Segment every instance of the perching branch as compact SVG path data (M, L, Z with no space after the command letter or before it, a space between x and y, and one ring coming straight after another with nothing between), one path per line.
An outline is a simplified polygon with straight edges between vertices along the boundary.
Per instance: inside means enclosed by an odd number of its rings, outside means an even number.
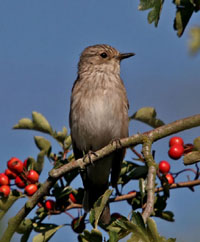
M74 169L79 168L83 168L91 162L95 162L100 159L108 155L114 151L121 148L126 148L140 144L144 144L144 135L153 142L165 137L184 130L200 126L200 114L198 114L184 119L182 119L174 122L160 127L150 131L143 134L137 134L127 138L121 139L121 147L117 147L114 145L110 144L100 150L96 152L97 156L91 154L91 160L87 157L84 159L80 159L71 162L57 169L52 169L49 174L49 177L36 193L32 196L13 218L9 219L8 226L1 239L1 242L10 241L13 235L16 231L19 225L36 205L41 198L49 193L49 191L56 181L66 173ZM150 173L154 172L150 166Z

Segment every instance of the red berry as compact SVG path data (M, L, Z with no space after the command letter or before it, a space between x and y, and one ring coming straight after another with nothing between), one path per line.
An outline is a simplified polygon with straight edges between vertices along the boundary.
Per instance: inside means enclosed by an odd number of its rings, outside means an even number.
M23 170L23 162L17 158L15 157L14 157L10 159L7 163L8 168L12 171L16 173L21 173Z
M8 169L5 170L5 175L6 175L11 179L15 179L17 175L8 168Z
M85 228L85 225L84 218L82 218L76 217L78 218L74 218L72 221L71 226L74 232L78 233L82 233Z
M169 173L164 176L167 178L169 184L173 184L174 183L174 179L173 176Z
M45 205L45 207L48 211L53 210L54 210L55 206L55 201L51 200L46 200Z
M1 186L0 187L0 193L2 193L4 197L7 197L10 193L10 187L7 185L3 185Z
M118 213L112 213L111 216L111 218L118 219L122 218L122 215Z
M3 173L1 173L0 176L0 185L8 185L10 182L9 178L8 177L8 176Z
M159 165L159 171L163 174L167 174L170 170L170 164L166 161L164 160L160 162Z
M37 190L37 188L38 190L37 185L33 184L30 184L25 187L25 192L26 192L28 196L32 196Z
M177 136L172 137L169 141L169 145L170 147L176 144L181 145L183 146L184 144L184 142L182 138Z
M16 187L17 186L20 188L24 188L26 185L24 181L18 176L17 176L15 180Z
M171 158L176 160L177 159L178 159L183 155L184 149L182 145L174 144L176 145L171 146L168 152L168 153Z
M69 196L70 200L74 203L76 203L76 199L74 195L72 194L74 193L70 193Z
M38 182L39 176L39 174L34 170L30 170L27 175L28 182L29 180L31 183L35 183Z

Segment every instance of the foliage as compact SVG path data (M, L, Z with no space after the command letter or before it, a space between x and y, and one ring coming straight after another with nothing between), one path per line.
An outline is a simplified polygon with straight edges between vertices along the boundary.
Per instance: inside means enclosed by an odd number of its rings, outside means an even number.
M138 156L131 161L124 160L122 166L118 184L123 190L130 181L134 180L138 181L139 191L124 194L132 213L131 218L127 218L121 214L111 214L111 222L107 225L102 225L99 219L107 202L115 202L116 196L113 190L107 190L96 202L90 213L89 220L93 228L91 231L85 230L85 220L86 214L73 220L71 224L73 231L78 234L78 240L84 242L103 241L103 236L100 228L107 231L110 242L115 242L129 235L128 242L137 241L165 241L172 242L176 239L166 239L159 234L154 220L148 216L145 222L143 215L144 209L148 204L148 173L151 165L146 159L145 153L138 153L133 149L131 150ZM84 192L82 188L74 189L70 186L71 182L79 175L80 169L73 169L66 173L56 182L50 188L49 193L54 199L55 206L49 208L45 207L46 200L45 196L38 199L38 207L35 211L35 217L23 219L15 232L22 234L21 241L27 241L30 235L33 230L38 233L32 241L49 241L58 230L67 224L60 225L42 222L47 216L66 212L71 216L67 211L71 208L78 208L82 207L83 194ZM29 170L36 170L39 175L42 171L46 156L52 162L55 169L61 168L65 165L74 161L73 155L70 151L71 147L71 137L67 134L67 130L64 126L63 131L59 132L54 131L49 123L43 115L34 111L31 119L21 119L18 124L13 127L16 129L30 129L50 134L61 145L62 151L57 154L53 153L50 141L41 136L35 136L34 141L39 150L37 159L30 157L26 160L24 171L26 175ZM160 174L157 170L157 178L154 198L153 211L151 215L172 222L174 221L174 215L172 211L166 210L167 205L167 201L170 197L170 186L164 174ZM130 118L147 124L155 128L160 127L165 123L157 118L155 109L151 107L144 107L133 114ZM200 152L200 137L197 137L192 144L185 144L184 163L186 165L193 163L197 163L200 159L199 150ZM1 219L9 209L19 199L26 196L20 191L13 189L8 197L1 197L0 202L0 215ZM195 180L198 181L199 174L197 168ZM11 219L10 223L15 222L17 215ZM25 206L31 208L31 202L27 202ZM38 187L43 190L43 184L38 183ZM22 177L26 183L26 177ZM40 196L40 192L34 197ZM178 172L174 177L178 176ZM190 183L186 184L190 187ZM163 194L159 193L163 190Z
M174 20L174 28L177 32L178 37L182 36L187 25L189 21L193 14L199 12L200 8L200 1L198 0L173 0L173 3L176 7L176 14ZM140 0L140 3L138 7L139 10L146 10L150 9L147 19L150 24L154 22L156 28L158 24L163 6L164 4L164 0ZM190 31L191 39L189 45L191 53L194 54L198 51L200 50L200 32L199 27L192 27Z

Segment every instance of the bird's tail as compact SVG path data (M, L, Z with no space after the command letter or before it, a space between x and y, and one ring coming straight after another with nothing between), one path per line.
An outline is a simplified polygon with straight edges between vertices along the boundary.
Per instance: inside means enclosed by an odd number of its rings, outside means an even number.
M106 189L101 190L103 189L96 190L98 189L89 189L91 190L86 190L84 194L83 203L83 207L86 212L89 212L91 208L92 208L94 204L101 195L104 194L105 190ZM108 203L105 207L100 218L100 220L103 224L108 225L111 219L110 212L110 208Z

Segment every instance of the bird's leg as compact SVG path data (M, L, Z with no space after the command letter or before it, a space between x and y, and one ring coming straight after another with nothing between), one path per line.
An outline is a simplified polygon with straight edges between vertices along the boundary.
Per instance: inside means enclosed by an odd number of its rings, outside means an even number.
M93 163L91 156L92 155L96 156L97 158L98 156L94 151L90 150L89 150L87 154L84 155L83 160L85 163L85 160L87 157L92 165Z

